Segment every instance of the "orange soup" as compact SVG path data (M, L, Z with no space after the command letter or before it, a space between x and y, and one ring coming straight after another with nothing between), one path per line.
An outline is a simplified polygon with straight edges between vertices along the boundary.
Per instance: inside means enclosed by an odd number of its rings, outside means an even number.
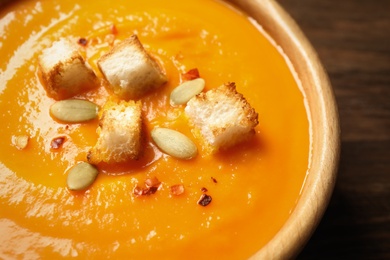
M4 6L0 12L0 119L1 123L0 176L0 258L52 259L74 257L97 259L242 259L250 256L272 239L288 218L300 196L309 164L310 132L304 97L282 52L249 17L223 2L210 0L189 0L75 1L27 1L16 1ZM55 41L62 37L77 41L82 38L87 41L83 54L98 77L103 78L96 65L96 60L114 45L133 34L137 34L147 51L157 58L166 72L169 82L141 98L146 140L144 156L137 161L116 167L100 167L97 179L86 191L72 192L66 186L67 172L78 162L85 161L88 152L97 140L98 120L75 124L65 124L52 119L48 109L56 101L48 97L38 75L38 56ZM182 82L182 74L196 67L206 83L205 92L228 82L236 82L238 92L242 93L258 114L259 122L251 139L228 150L209 154L192 132L182 106L170 106L169 93ZM180 130L192 139L198 147L198 156L190 160L176 159L161 152L150 139L150 131L157 126ZM102 107L111 94L102 86L74 97L89 100ZM144 185L145 180L156 177L162 184L155 193L147 196L134 196L134 187ZM61 149L52 149L50 141L59 136L66 137ZM179 196L171 195L170 186L182 184L185 192ZM18 136L28 136L28 145L20 150L15 143ZM204 193L212 197L211 203L206 206L199 205L198 201Z

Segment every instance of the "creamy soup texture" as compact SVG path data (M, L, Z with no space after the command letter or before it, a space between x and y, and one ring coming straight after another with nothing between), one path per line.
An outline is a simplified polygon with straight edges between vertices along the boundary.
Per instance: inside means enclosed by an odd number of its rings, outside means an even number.
M0 11L0 140L0 258L53 259L64 257L130 259L243 259L252 255L275 235L289 216L299 198L308 169L310 144L309 125L304 99L286 59L277 46L244 14L224 2L208 0L164 1L153 0L113 1L50 1L24 0L4 5ZM78 124L65 124L52 119L48 109L56 101L47 96L38 76L38 56L55 41L62 37L78 42L80 38L87 40L83 55L98 77L102 78L95 61L114 45L136 33L144 46L162 65L169 79L165 85L141 98L146 140L143 157L137 161L119 165L100 165L98 177L87 191L74 192L67 189L66 180L68 170L78 162L86 161L87 152L96 144L98 119ZM238 91L242 93L258 114L259 121L253 138L228 150L210 154L194 136L182 106L170 106L169 93L181 83L181 74L196 67L206 83L205 92L228 82L235 82ZM162 153L151 140L150 131L157 126L179 130L191 138L198 147L199 155L190 160L180 160ZM100 86L74 97L89 100L102 107L110 95L102 80ZM156 177L162 183L157 192L148 196L135 196L133 190L147 179ZM59 135L66 138L60 149L53 149L50 142ZM17 136L28 136L28 144L23 150L16 146ZM171 195L170 186L183 184L184 193L178 196ZM213 198L205 208L197 203L204 192Z

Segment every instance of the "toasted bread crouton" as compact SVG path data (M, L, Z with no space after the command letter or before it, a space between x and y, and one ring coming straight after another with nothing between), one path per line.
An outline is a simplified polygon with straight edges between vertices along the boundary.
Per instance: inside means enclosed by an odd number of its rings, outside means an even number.
M141 152L142 132L141 105L140 101L136 102L132 101L126 102L121 100L120 104L110 101L104 105L100 118L99 127L97 131L99 135L97 143L90 151L87 157L89 162L93 164L97 164L101 162L110 163L118 163L127 161L137 159Z
M95 87L97 86L97 79L94 73L87 65L78 50L78 46L65 39L61 39L53 43L51 47L44 50L39 58L39 74L43 85L49 97L59 100L68 98Z
M254 129L258 122L258 115L242 95L236 91L236 87L234 83L229 83L219 87L200 94L192 98L187 104L185 111L191 121L200 134L206 144L208 144L213 152L233 146L247 139L255 133Z
M158 63L144 48L136 35L132 35L132 36L119 43L111 51L100 58L97 63L100 70L110 85L108 88L121 98L126 99L137 99L149 91L162 85L167 81L167 77Z

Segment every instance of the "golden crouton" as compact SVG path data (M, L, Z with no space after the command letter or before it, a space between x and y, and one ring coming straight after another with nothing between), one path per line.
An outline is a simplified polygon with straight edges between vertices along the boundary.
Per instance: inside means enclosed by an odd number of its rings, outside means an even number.
M59 41L53 42L52 46L44 50L39 58L39 74L43 85L49 97L59 100L68 98L95 87L98 85L96 77L93 71L88 67L83 58L78 51L78 46L65 39L60 39Z
M247 139L255 133L254 129L258 122L258 115L242 95L236 91L236 87L234 83L229 83L219 87L200 94L191 99L187 104L185 111L190 120L199 132L205 143L209 145L212 151L216 151L220 149L225 149L241 142Z
M134 35L117 44L111 51L100 58L97 63L100 70L110 85L108 88L118 96L124 99L135 99L139 98L147 92L164 84L167 80L167 78L159 64L144 48L136 35Z
M101 162L110 163L118 163L127 161L137 159L141 152L142 132L141 105L140 101L136 102L132 101L126 102L122 100L119 104L114 102L109 101L104 107L101 114L98 131L99 137L97 143L90 151L87 157L88 161L93 164L97 164Z

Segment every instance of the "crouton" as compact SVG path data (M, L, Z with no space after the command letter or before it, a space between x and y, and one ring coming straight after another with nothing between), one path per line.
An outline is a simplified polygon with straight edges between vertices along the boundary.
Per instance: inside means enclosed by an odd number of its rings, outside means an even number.
M123 99L135 99L139 98L147 92L160 86L167 82L167 78L163 70L155 59L146 51L136 35L132 35L132 36L124 40L114 47L111 51L104 55L97 61L98 67L110 85L108 87L114 94Z
M103 162L111 164L112 163L118 163L138 159L141 151L142 133L141 102L129 101L130 102L122 101L118 103L110 101L105 104L102 110L100 118L99 127L97 131L99 135L97 143L89 152L87 158L89 163L96 164Z
M202 93L192 98L187 104L185 111L190 120L212 152L218 151L220 149L225 149L235 145L247 139L255 133L254 129L258 122L258 115L242 95L236 91L235 83L228 83L204 93Z
M69 98L80 93L93 88L97 86L97 79L92 69L88 67L80 53L78 51L78 46L65 39L61 39L53 43L51 47L44 50L39 58L39 74L43 85L46 91L48 96L58 100Z

